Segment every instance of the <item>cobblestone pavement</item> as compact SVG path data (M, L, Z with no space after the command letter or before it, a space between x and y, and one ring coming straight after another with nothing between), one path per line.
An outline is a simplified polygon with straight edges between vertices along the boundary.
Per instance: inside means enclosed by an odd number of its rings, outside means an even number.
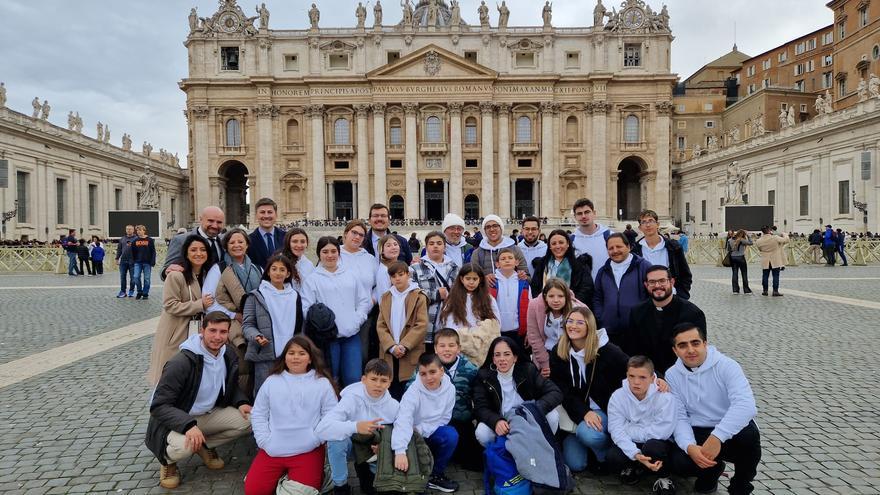
M694 301L708 314L710 341L742 364L757 396L764 454L756 483L756 493L791 494L880 494L880 399L877 394L879 341L875 338L878 309L858 305L858 300L880 302L880 267L792 267L783 273L782 288L855 299L830 302L790 294L782 298L760 297L760 269L751 265L753 295L731 295L728 269L701 267L695 269ZM157 463L143 445L148 392L144 379L151 339L147 337L0 389L0 494L86 493L160 493L243 494L242 481L255 448L252 438L219 448L228 465L220 472L208 472L197 457L180 464L184 483L171 493L158 488ZM116 288L92 288L88 285L112 285L116 279L77 279L48 275L0 276L0 306L3 310L0 360L7 361L159 315L162 286L157 282L148 302L114 299ZM648 481L637 487L622 487L614 476L596 477L579 475L577 493L606 494L650 493ZM454 469L450 475L462 483L462 494L482 493L481 475ZM71 289L24 289L69 284ZM681 480L679 493L689 493L689 483Z

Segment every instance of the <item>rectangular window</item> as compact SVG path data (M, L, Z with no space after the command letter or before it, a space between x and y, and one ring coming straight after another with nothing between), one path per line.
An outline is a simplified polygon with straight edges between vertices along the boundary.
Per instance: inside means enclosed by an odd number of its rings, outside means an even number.
M349 54L330 54L329 57L329 69L348 69L349 65Z
M766 78L762 80L762 88L766 88L770 87L771 83L771 79L770 78Z
M781 64L782 63L787 61L787 51L784 51L778 54L778 60Z
M349 162L347 161L334 161L334 169L339 170L349 169Z
M798 80L800 81L796 81L794 85L794 89L795 89L802 92L806 89L805 88L804 80Z
M754 84L749 84L748 87L748 94L752 94L756 92L756 85Z
M228 71L239 71L239 47L221 47L221 70Z
M516 67L521 68L528 68L535 67L536 53L516 53L515 58L515 63Z
M28 223L29 190L30 174L26 172L18 171L16 173L16 198L18 202L17 207L17 222L22 223Z
M838 40L842 40L845 38L846 34L846 30L845 21L842 21L837 25L838 29Z
M690 204L691 203L687 202L685 204L685 221L688 222L690 221Z
M56 224L66 224L66 218L65 214L66 212L67 190L67 179L56 178Z
M859 27L861 28L867 26L869 22L867 6L858 11L859 15Z
M528 168L532 166L532 160L530 159L518 159L517 162L517 166L521 168Z
M704 112L712 112L714 107L712 103L704 103L703 108Z
M768 190L767 195L767 204L770 205L775 205L776 203L776 191L774 190Z
M714 127L715 122L710 120L711 121L705 121L705 127L708 128L714 128L715 126Z
M478 166L478 160L476 159L466 159L465 162L465 168L477 168Z
M799 214L801 217L805 217L809 216L809 185L803 185L799 187Z
M402 129L399 125L390 127L390 131L389 136L391 146L392 145L402 145Z
M861 158L860 162L861 180L871 180L872 160L872 155L871 151L861 151Z
M678 121L677 124L677 128L680 129L686 129L687 127L687 121Z
M823 45L827 45L833 43L833 32L827 32L829 33L825 33L822 37L822 43Z
M839 95L840 97L844 97L847 95L847 91L846 80L842 79L838 81L838 87Z
M705 200L701 200L701 222L705 222L707 218L707 201Z
M771 59L766 59L768 60L764 60L762 64L762 68L763 70L767 70L771 68L772 66Z
M391 51L387 52L387 63L390 64L399 60L400 58L400 52L398 51Z
M171 197L170 202L170 215L171 217L169 221L174 222L176 218L176 198Z
M575 69L580 67L580 52L566 52L565 67L571 69Z
M464 53L464 57L465 59L475 63L477 62L477 52L475 51L465 51Z
M123 206L123 190L117 187L114 191L115 209L117 210L121 210Z
M796 45L795 46L795 54L796 56L801 54L805 52L806 46L805 42L801 42Z
M816 48L816 38L811 38L811 39L807 41L807 51L812 50Z
M478 131L476 125L465 125L465 144L476 144L478 136L477 137Z
M679 104L678 106L677 104L676 111L678 113L684 113L686 109L685 105L681 104Z
M749 76L750 77L755 75L755 67L756 66L752 65L748 67L747 72L747 76Z
M806 68L807 72L813 72L815 68L814 60L808 60L807 63Z
M821 65L824 67L831 66L833 62L833 55L829 54L822 57Z
M298 71L299 69L298 58L298 54L289 54L284 56L284 71Z
M848 180L838 181L838 214L850 214L850 181Z
M799 63L794 66L794 75L797 76L804 74L805 70L805 66L803 63Z
M389 168L395 168L399 169L403 168L403 164L402 160L398 160L397 159L393 160L390 160L389 164Z
M98 186L95 184L88 184L88 194L89 216L89 225L97 225L98 207Z
M677 139L677 148L680 150L684 150L686 147L686 140L685 136L678 136Z
M800 104L800 112L803 113L807 113L808 111L808 105L806 104Z
M628 43L624 45L624 67L637 67L641 66L641 44L632 43Z

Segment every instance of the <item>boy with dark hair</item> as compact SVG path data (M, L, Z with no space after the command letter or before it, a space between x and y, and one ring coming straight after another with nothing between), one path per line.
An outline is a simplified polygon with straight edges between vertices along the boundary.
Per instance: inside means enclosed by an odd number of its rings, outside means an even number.
M391 288L379 300L379 313L377 321L377 332L381 357L392 367L391 396L398 400L403 396L405 383L413 373L419 358L425 351L425 337L428 326L427 298L417 285L410 280L409 266L400 260L390 264L387 270L392 284Z
M427 484L427 488L449 493L458 490L458 484L446 477L445 471L458 443L458 433L453 427L448 425L455 405L456 391L438 356L434 354L423 354L418 361L418 370L419 378L404 394L392 434L391 444L395 454L395 468L405 472L410 469L406 451L415 430L424 438L431 451L434 461L432 473Z
M596 222L597 215L593 202L586 198L581 198L575 202L572 208L572 212L578 224L578 228L574 232L572 236L572 245L575 250L575 256L579 257L585 254L589 255L591 270L591 278L595 279L599 269L604 265L608 258L606 242L611 230L606 226Z
M263 197L256 202L254 211L258 226L249 235L249 242L247 254L253 264L264 270L267 261L274 253L284 248L283 243L286 232L276 225L277 217L277 203L269 197Z
M540 220L535 216L527 216L522 219L521 223L522 235L522 239L518 242L517 246L523 254L526 260L527 269L530 276L534 275L533 261L537 258L542 258L546 255L547 249L547 244L543 241L539 239L540 233Z
M607 463L619 473L624 484L636 484L646 470L656 473L658 477L653 486L652 493L659 495L671 495L675 493L674 484L668 476L670 455L677 447L670 440L675 428L677 417L677 400L670 393L660 393L655 382L654 366L650 359L644 356L635 356L629 359L627 366L627 376L621 387L612 394L608 406L608 430L615 445L607 452Z
M655 211L648 209L639 212L639 228L644 235L637 242L631 243L632 252L646 259L653 265L660 265L668 267L671 277L675 279L674 289L676 294L685 299L689 299L692 282L692 275L683 250L679 242L660 233L659 217Z
M428 325L425 338L426 352L431 352L434 340L434 333L439 325L439 314L453 284L460 265L454 262L448 254L447 241L439 231L432 231L425 236L425 252L418 262L409 267L411 277L427 297L428 307ZM453 248L453 252L458 248Z
M327 416L321 419L315 431L317 437L323 441L327 441L328 460L330 465L335 494L348 494L351 490L348 484L348 461L352 448L351 437L356 434L366 435L393 423L398 414L399 404L388 392L392 378L392 368L382 359L373 359L367 362L360 382L351 384L342 390L340 400ZM373 475L367 463L355 463L355 470L359 479L361 493L373 493Z

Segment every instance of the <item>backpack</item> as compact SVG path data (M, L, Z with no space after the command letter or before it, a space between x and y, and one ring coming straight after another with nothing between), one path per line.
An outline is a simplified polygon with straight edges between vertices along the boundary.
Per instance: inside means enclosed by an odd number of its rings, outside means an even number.
M531 483L520 475L517 470L515 462L512 456L506 449L507 436L497 436L495 440L485 446L484 490L485 494L506 495L529 495L531 491Z

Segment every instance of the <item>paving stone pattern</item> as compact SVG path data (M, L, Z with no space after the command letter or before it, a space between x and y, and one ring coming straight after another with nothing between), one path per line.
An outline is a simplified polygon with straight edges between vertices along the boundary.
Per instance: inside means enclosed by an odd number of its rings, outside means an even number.
M877 361L880 345L876 336L877 310L792 296L772 298L731 294L729 286L700 279L728 279L728 269L695 268L694 301L708 314L710 342L742 363L757 397L764 455L756 483L756 493L789 494L880 494L880 430ZM220 472L209 472L196 457L180 464L184 483L171 493L158 487L158 464L143 444L149 392L144 378L151 339L147 337L0 390L0 494L133 493L243 494L242 479L256 448L252 439L244 439L218 449L228 465ZM149 302L116 301L114 289L93 289L80 297L76 291L0 291L0 307L4 308L2 359L19 357L160 314L160 284ZM797 267L785 271L782 286L817 293L835 291L835 295L876 301L880 292L880 267L843 268ZM614 476L578 476L577 494L634 494L651 492L648 480L636 487L623 487ZM452 468L450 476L462 483L462 494L482 493L481 475ZM0 277L0 286L48 286L39 274L23 285L19 277ZM27 347L11 342L23 336L33 336ZM679 493L689 493L689 482L679 480ZM841 277L871 277L877 280L832 280ZM829 280L795 281L799 278L825 277ZM45 304L34 304L36 298L48 298Z

